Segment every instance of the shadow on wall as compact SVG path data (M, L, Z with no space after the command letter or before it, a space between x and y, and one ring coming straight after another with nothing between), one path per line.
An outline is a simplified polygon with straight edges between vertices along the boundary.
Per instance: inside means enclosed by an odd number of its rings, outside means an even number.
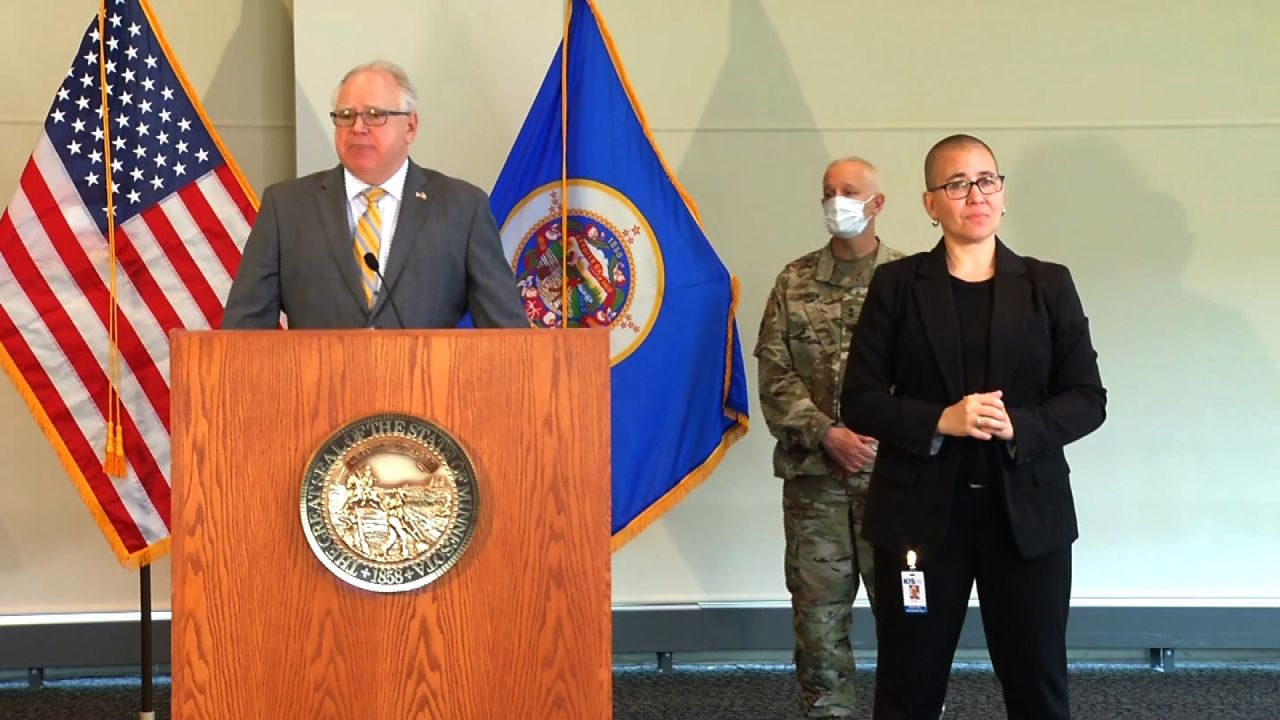
M1241 313L1189 287L1185 279L1196 240L1189 231L1185 209L1176 197L1151 189L1132 161L1108 138L1083 134L1040 144L1018 162L1017 179L1011 176L1007 196L1007 239L1016 251L1069 265L1090 319L1104 382L1109 390L1109 420L1098 433L1105 438L1086 442L1108 450L1100 468L1107 477L1077 477L1074 483L1091 499L1081 521L1106 537L1117 528L1129 528L1126 545L1114 549L1144 567L1167 566L1169 572L1209 573L1230 584L1227 569L1197 567L1193 557L1210 547L1233 558L1267 557L1266 548L1280 549L1270 528L1277 503L1272 477L1280 457L1280 431L1274 417L1280 394L1276 373L1265 347ZM1215 243L1216 252L1231 252L1230 239ZM1137 532L1143 525L1159 531Z
M242 0L240 22L228 42L213 80L201 99L211 117L224 121L219 131L258 196L268 184L294 177L296 152L292 136L287 143L278 141L295 122L292 0Z
M707 235L731 273L739 278L743 289L737 316L751 397L752 431L742 444L728 453L719 471L707 481L707 485L739 484L722 492L696 492L665 517L662 525L678 547L696 544L709 537L733 537L741 541L770 543L760 550L780 559L781 547L771 544L774 534L742 526L743 518L757 515L763 492L776 495L778 511L768 520L781 524L780 485L769 482L769 449L773 443L758 408L753 351L767 295L784 264L821 246L826 240L821 208L821 176L830 157L787 52L768 13L759 0L741 0L730 4L728 52L677 175L698 206ZM716 586L715 577L740 573L743 568L720 565L691 568L692 574ZM745 478L764 480L743 486Z
M19 558L15 545L8 529L1 518L0 521L0 575L16 573L22 569L23 565Z
M469 3L445 2L433 10L432 21L423 31L421 41L390 51L388 58L410 69L419 97L420 126L410 154L421 164L491 190L513 144L559 42L559 33L538 38L546 49L533 54L532 68L493 69L495 46L494 24ZM516 84L518 100L507 96L511 87L506 76L512 73L528 76L526 81ZM561 9L553 4L555 17L560 17ZM355 62L365 62L374 58L361 58ZM459 73L459 67L470 69Z
M317 108L306 95L301 84L297 83L294 88L296 108L295 130L296 136L294 154L297 148L306 148L333 147L333 125L326 121L331 107ZM331 149L325 158L295 158L295 174L303 175L329 168L337 164L336 152ZM341 78L335 78L333 84L335 88Z

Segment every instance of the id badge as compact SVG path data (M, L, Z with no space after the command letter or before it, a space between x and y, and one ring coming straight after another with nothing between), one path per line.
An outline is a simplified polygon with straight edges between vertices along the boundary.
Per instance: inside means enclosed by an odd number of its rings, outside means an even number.
M904 612L911 614L922 614L927 613L927 601L924 572L916 569L916 552L909 550L907 554L907 569L901 572Z

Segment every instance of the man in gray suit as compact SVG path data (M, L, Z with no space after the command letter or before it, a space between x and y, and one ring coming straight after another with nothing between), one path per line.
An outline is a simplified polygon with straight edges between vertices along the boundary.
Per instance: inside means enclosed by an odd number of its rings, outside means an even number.
M469 310L477 327L528 327L510 265L505 257L486 193L471 184L416 165L407 156L419 124L414 88L403 71L391 62L378 61L353 68L342 80L335 95L333 117L339 167L268 187L229 293L221 326L228 329L275 328L283 311L291 328L405 327L416 328L454 327Z

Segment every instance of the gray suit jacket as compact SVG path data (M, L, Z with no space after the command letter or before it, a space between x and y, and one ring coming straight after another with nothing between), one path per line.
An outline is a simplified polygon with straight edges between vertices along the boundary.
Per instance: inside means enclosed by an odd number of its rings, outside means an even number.
M371 309L367 306L354 253L342 166L268 187L229 293L221 325L225 329L278 328L280 312L286 313L289 328L453 328L469 309L477 327L529 327L485 192L470 184L409 162L391 253L383 271L386 280ZM395 308L387 301L391 293Z

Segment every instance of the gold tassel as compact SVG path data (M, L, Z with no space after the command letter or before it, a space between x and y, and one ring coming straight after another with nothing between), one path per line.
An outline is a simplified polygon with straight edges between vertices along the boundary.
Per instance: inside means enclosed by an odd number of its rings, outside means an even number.
M108 476L122 478L126 476L126 463L123 448L122 427L117 423L110 423L107 428L107 450L104 462L104 470Z
M124 478L126 471L121 424L119 355L118 304L116 267L117 261L115 238L115 210L112 192L106 192L109 290L109 340L107 364L107 386L106 450L103 464L104 472L111 477ZM100 63L101 90L102 146L104 155L105 188L114 187L112 173L112 152L107 73L106 63ZM105 1L99 6L98 23L99 57L106 58L105 35Z

